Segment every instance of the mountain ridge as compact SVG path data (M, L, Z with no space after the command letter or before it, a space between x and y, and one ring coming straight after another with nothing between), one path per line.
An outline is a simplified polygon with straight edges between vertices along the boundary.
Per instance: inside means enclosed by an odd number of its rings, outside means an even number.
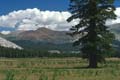
M57 31L51 30L47 28L40 28L36 30L24 31L12 32L8 35L6 37L7 39L14 40L27 40L36 41L40 41L54 43L63 43L72 42L73 39L71 39L73 38L68 35L66 35L67 31Z
M10 33L12 34L6 35L5 34L5 38L23 47L23 48L27 47L28 49L30 45L32 49L32 45L35 48L42 49L43 45L47 50L47 48L55 46L54 47L55 49L59 49L56 47L60 47L62 46L58 44L62 44L63 46L61 47L70 47L67 45L70 45L71 46L73 42L77 37L72 37L68 35L65 34L69 32L70 31L57 31L51 30L47 28L43 28L43 27L36 30L26 31L15 31ZM110 25L109 28L111 31L112 32L115 34L116 38L117 43L116 41L115 44L116 45L120 47L119 43L120 41L120 31L119 33L120 28L120 24L112 24L114 25ZM54 48L49 48L52 49ZM71 47L70 49L72 49ZM68 48L67 50L69 50Z

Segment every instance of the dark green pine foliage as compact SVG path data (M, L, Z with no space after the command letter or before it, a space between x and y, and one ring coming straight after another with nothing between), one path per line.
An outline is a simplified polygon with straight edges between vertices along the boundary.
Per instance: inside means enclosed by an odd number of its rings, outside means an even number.
M114 15L115 8L113 4L114 2L114 0L70 0L70 7L69 9L72 14L73 15L66 20L69 22L70 22L75 19L79 19L79 23L78 24L74 26L70 29L72 33L71 34L72 36L77 35L79 35L79 39L74 42L74 45L78 45L82 46L80 48L84 58L88 58L89 64L88 68L89 67L92 68L96 68L98 63L99 62L104 61L104 54L108 54L112 52L113 52L112 43L112 42L114 39L114 34L109 31L108 26L104 25L106 24L106 20L111 19L115 19L116 17L115 13Z

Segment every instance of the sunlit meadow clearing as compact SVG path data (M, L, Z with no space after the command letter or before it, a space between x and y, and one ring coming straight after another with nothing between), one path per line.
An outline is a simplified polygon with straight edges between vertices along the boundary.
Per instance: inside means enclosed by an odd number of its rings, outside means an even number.
M108 80L120 80L120 59L116 58L113 58L107 59L107 62L102 64L99 64L99 68L94 69L90 69L84 68L88 65L87 60L84 60L80 58L33 58L21 59L23 58L17 59L19 58L13 59L2 59L4 58L0 59L0 80Z

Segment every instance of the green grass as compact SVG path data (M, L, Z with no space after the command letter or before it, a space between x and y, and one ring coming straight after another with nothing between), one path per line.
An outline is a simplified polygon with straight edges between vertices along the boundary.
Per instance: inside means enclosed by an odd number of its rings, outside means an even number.
M120 59L114 58L107 59L107 63L102 64L99 64L99 68L95 69L91 69L83 68L88 65L87 61L80 58L40 58L28 58L26 59L0 59L0 80L120 80Z

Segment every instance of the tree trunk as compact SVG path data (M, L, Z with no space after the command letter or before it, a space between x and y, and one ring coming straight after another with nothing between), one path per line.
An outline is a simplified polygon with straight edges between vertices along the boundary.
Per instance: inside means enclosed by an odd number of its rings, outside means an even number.
M87 67L92 68L97 68L98 67L97 64L97 58L95 54L93 56L93 54L89 56L89 66Z

